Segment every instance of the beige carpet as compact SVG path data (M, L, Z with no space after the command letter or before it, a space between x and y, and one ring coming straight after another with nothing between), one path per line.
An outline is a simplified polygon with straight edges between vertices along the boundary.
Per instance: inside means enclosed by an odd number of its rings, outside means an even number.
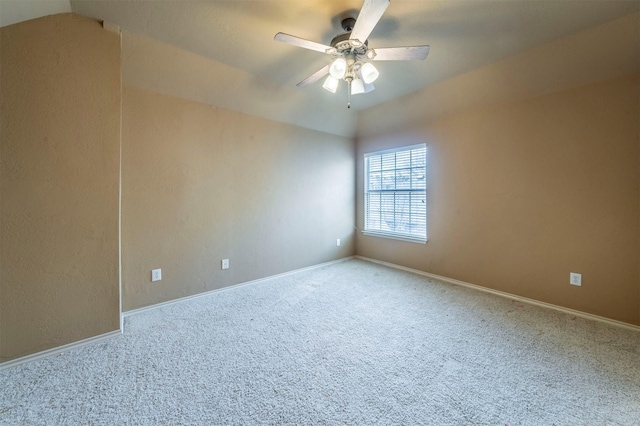
M0 425L74 424L119 425L193 424L408 425L640 425L640 333L610 326L435 281L360 260L349 261L281 278L220 292L129 317L121 337L0 372Z

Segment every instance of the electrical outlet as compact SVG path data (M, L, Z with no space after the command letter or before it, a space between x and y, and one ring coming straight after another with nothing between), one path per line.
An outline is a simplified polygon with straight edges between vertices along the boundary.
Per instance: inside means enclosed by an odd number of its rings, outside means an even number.
M341 240L339 239L337 239L336 246L338 246L338 248L341 244Z
M160 281L162 278L161 269L155 269L151 271L151 281L153 282Z
M575 273L570 273L570 282L568 282L572 285L579 286L581 286L581 274Z
M221 269L229 269L229 259L222 259L221 264Z

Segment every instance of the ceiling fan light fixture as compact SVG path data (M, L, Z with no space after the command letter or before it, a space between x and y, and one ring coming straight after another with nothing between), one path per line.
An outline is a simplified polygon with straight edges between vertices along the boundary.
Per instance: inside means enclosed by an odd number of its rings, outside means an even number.
M354 95L365 93L365 89L364 82L360 79L354 79L351 83L351 94Z
M329 71L331 75L336 79L341 79L345 76L347 69L347 63L345 59L341 57L337 58L331 65Z
M370 63L367 63L363 64L360 71L361 71L362 78L364 82L368 84L372 83L377 79L379 75L379 71Z
M323 85L323 88L328 91L332 93L336 93L339 81L340 80L336 78L332 75L329 75L325 81Z
M375 86L371 83L364 83L364 93L369 93L375 90Z

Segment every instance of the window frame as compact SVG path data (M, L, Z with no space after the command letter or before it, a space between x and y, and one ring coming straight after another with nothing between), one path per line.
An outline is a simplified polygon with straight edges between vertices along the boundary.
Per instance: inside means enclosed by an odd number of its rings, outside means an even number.
M428 240L428 222L427 220L428 214L427 210L428 206L427 198L428 192L427 165L428 159L428 148L426 142L418 144L393 148L366 153L363 155L364 165L364 197L363 201L364 213L364 225L362 233L365 235L418 243L426 244ZM369 192L378 192L369 190L369 164L368 157L379 156L388 154L415 150L425 148L425 187L424 191L425 201L425 232L424 237L413 236L409 234L400 233L391 231L373 230L367 229L369 211L367 197ZM408 191L395 188L392 193Z

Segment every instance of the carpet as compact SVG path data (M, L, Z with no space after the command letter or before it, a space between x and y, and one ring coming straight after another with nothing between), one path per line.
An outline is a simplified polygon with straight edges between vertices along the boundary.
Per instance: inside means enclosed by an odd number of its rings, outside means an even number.
M0 372L0 425L154 425L163 424L196 425L510 425L640 425L640 333L464 288L357 259L353 259L300 273L214 293L126 317L124 335Z

